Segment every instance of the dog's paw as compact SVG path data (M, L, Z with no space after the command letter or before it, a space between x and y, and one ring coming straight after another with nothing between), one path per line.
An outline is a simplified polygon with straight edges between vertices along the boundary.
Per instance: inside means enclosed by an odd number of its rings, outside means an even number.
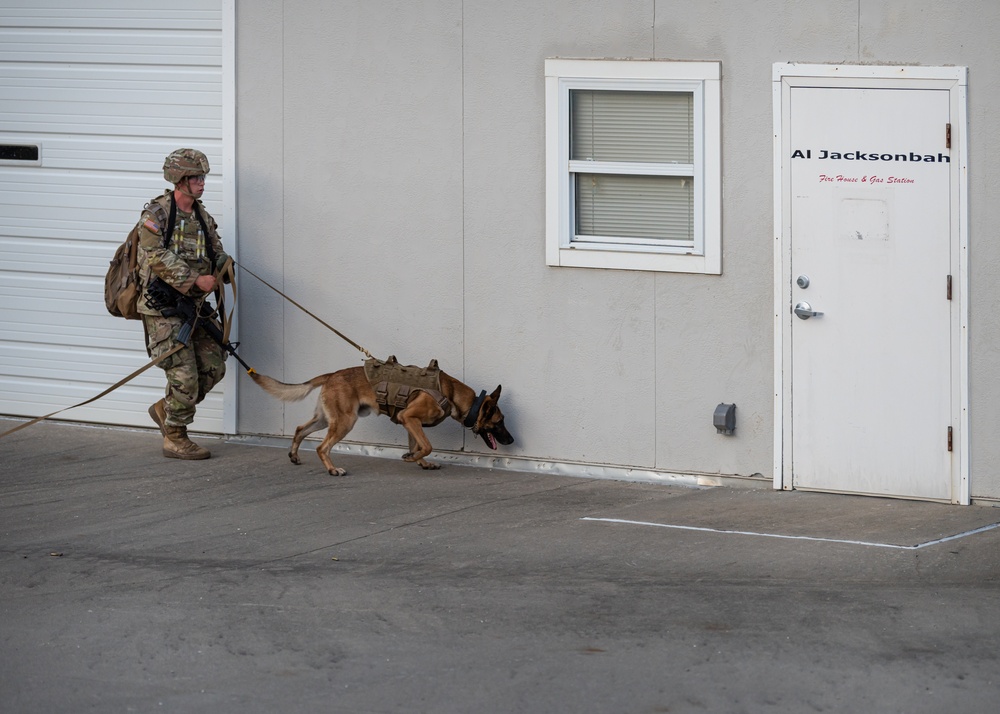
M347 472L344 468L336 467L327 471L331 476L340 477L345 476Z
M439 464L422 460L419 463L422 468L426 470L437 470L441 468Z
M301 460L296 454L290 453L288 455L291 462L296 465L300 465L301 464Z

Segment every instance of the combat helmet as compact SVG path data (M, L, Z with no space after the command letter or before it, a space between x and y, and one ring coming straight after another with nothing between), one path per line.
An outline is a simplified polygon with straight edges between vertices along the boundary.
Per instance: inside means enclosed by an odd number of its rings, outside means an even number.
M210 170L209 162L205 154L199 150L187 148L181 148L170 153L164 160L163 169L164 178L170 183L176 185L186 177L208 174Z

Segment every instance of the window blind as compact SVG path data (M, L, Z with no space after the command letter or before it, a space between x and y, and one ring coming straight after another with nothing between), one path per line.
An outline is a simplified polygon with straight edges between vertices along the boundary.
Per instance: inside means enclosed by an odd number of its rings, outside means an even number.
M610 174L576 174L576 235L578 239L587 236L661 240L675 242L693 242L694 224L693 183L690 178L671 176L641 176Z
M693 122L694 112L694 98L690 92L610 91L606 90L571 90L571 136L570 156L572 160L692 164L694 152Z

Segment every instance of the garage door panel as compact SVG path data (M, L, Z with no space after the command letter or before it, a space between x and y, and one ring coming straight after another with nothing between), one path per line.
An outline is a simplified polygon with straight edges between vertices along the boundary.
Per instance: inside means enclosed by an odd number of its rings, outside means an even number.
M53 341L59 341L64 338L56 330L56 322L48 316L57 311L72 317L83 325L92 325L91 321L102 320L106 318L116 319L106 312L102 299L96 300L82 290L44 292L36 289L27 289L13 295L10 299L11 307L2 311L3 317L18 312L33 319L39 324L52 326ZM9 291L5 285L0 294L6 297ZM4 334L4 341L8 338Z
M18 3L3 10L4 24L9 27L37 28L42 27L106 28L127 29L156 27L162 29L185 29L212 30L218 28L220 21L220 10L217 3L197 3L175 1L168 7L135 0L102 0L100 7L92 8L81 6L79 0L35 0L31 3Z
M222 79L218 68L193 65L168 64L161 66L151 66L76 64L68 66L41 64L21 61L17 62L0 63L0 84L4 91L14 92L24 88L91 90L111 89L137 91L185 91L190 85L219 84Z
M0 186L4 191L4 198L0 202L12 211L25 206L37 206L55 208L71 208L104 212L111 210L134 212L137 218L142 206L142 200L160 195L167 187L162 176L136 175L120 172L112 176L88 172L79 172L75 174L76 185L72 183L70 177L47 169L36 169L29 180L18 181L12 172L0 172ZM219 203L220 193L217 186L212 186L212 190L206 189L205 203ZM209 184L217 184L213 173ZM159 166L163 160L162 156L154 165Z
M13 227L18 224L31 225L53 231L64 231L68 235L83 235L96 236L104 232L92 225L99 220L105 220L113 216L108 209L103 210L96 206L86 206L86 198L66 196L63 203L42 201L40 196L25 198L25 202L4 202L0 204L5 215L4 222ZM138 198L129 212L119 209L113 223L106 223L103 229L108 231L125 229L118 243L125 238L140 215L144 201ZM47 243L46 248L52 250L58 250L59 246ZM45 216L41 219L37 218L39 210L45 210ZM61 236L52 235L53 239Z
M215 33L194 31L190 27L170 29L131 28L126 31L109 32L107 28L54 27L50 28L6 27L0 29L0 61L19 62L70 62L167 65L172 62L177 65L221 65L221 45L215 41Z
M101 347L111 350L135 351L136 345L141 345L144 337L140 322L136 321L128 323L135 329L129 330L122 329L118 320L109 315L106 320L96 320L92 323L83 323L76 315L58 315L45 325L38 325L33 314L17 311L7 311L9 318L0 322L0 329L5 337L5 341L31 343L44 343L53 341L53 335L58 335L58 344L71 349L76 346L90 347L94 348Z
M131 137L110 137L61 134L40 134L34 131L17 134L0 134L0 142L40 146L41 165L28 172L23 164L0 161L0 181L16 181L11 188L23 182L29 184L43 181L61 186L74 186L83 192L93 183L119 187L125 190L138 190L143 195L151 189L155 193L165 188L161 175L155 172L151 173L150 168L162 165L165 145L176 149L175 142L167 142L161 137L154 140ZM222 146L217 136L198 141L198 148L207 155L213 168L213 178L221 166ZM209 183L207 191L220 190L214 181ZM61 172L54 175L39 175L45 172ZM99 166L101 171L94 170Z
M0 414L19 414L27 416L40 416L85 401L98 394L111 385L97 384L88 385L77 382L67 385L60 380L13 380L0 377ZM67 411L59 415L59 419L107 424L155 428L146 411L148 406L163 396L162 385L158 387L135 387L131 383L90 404ZM194 431L219 432L214 424L222 421L222 398L213 392L199 405L196 419L190 428Z
M12 274L6 279L0 277L0 284L24 285L23 280L37 280L26 273L81 275L103 278L116 245L111 243L92 240L71 241L51 239L24 239L0 237L0 265L3 273ZM92 289L95 285L88 285L86 289Z
M60 222L23 217L16 219L0 216L0 253L7 252L3 244L7 241L26 241L30 240L43 241L43 250L54 251L60 249L53 244L59 241L87 243L93 241L99 244L88 249L101 256L106 262L110 260L118 244L122 242L139 217L144 200L137 199L132 208L128 212L122 211L120 220L110 223L97 223L85 226L76 221L64 221ZM4 207L0 204L0 214ZM99 243L106 242L106 246Z
M146 201L162 194L167 187L161 175L135 174L120 171L113 175L79 171L75 175L76 184L67 176L45 169L34 169L29 177L19 181L15 171L6 171L0 168L0 226L42 225L51 218L49 211L35 210L39 208L58 210L64 208L96 212L100 215L87 216L87 221L73 220L81 231L94 231L133 225ZM213 170L203 202L214 216L221 209L222 197L220 186ZM16 214L19 220L15 223L9 219ZM162 157L152 165L159 166L163 161ZM0 235L15 235L4 230Z
M59 346L46 346L31 344L6 343L0 350L0 357L6 365L9 378L27 380L68 380L89 383L95 394L104 389L100 385L109 386L144 365L149 360L111 351L79 347L68 353ZM162 374L147 372L138 376L132 383L135 387L164 388Z
M61 277L50 273L33 276L3 271L0 275L0 296L11 301L23 301L9 306L18 309L48 313L49 309L41 309L37 307L40 300L60 300L66 303L55 306L60 309L71 308L71 303L85 303L84 308L88 310L99 304L103 307L103 282L78 276Z
M107 122L112 119L120 119L124 124L141 126L147 120L155 120L155 124L182 121L191 127L220 121L220 109L210 104L216 87L206 86L202 88L189 88L184 94L184 103L177 102L177 92L163 92L159 94L154 90L140 90L146 92L143 103L125 101L128 94L139 90L114 91L110 90L88 90L76 91L43 89L3 92L0 100L9 108L12 101L20 104L16 113L7 109L5 114L11 121L23 116L22 121L36 121L64 117L66 122L78 123L83 126L99 121ZM59 91L59 100L52 100L53 91Z
M96 206L86 206L86 198L66 196L63 203L42 201L36 196L21 203L0 203L5 214L4 221L13 228L19 223L44 229L55 240L45 245L45 250L58 250L62 247L56 244L67 238L101 238L121 243L139 218L145 202L161 193L151 191L144 194L137 194L131 201L132 205L127 209L123 207L102 209ZM46 211L43 219L36 217L40 210ZM38 240L43 240L48 236L36 234Z
M114 136L127 136L136 130L175 140L193 141L216 137L221 131L221 120L214 121L209 125L189 117L165 118L154 115L149 116L139 115L134 116L134 126L125 121L115 121L116 117L77 115L55 116L37 112L15 114L7 111L0 111L0 124L5 131L22 132L70 133L74 131L81 133L95 133Z
M52 327L52 334L61 339L61 327L69 321L85 329L98 329L121 330L131 333L133 324L140 325L139 321L129 321L114 317L107 313L103 300L103 281L74 281L70 287L47 289L52 280L48 275L37 285L23 279L12 279L10 273L0 272L0 300L5 303L4 309L0 310L0 323L17 324L30 320L40 327L39 334L44 334L44 326ZM4 341L9 335L3 334Z
M59 66L35 66L22 63L0 64L0 90L4 99L38 103L69 100L86 102L101 101L148 104L169 104L172 97L174 104L179 93L184 93L186 103L188 91L193 93L191 101L209 106L216 105L210 93L221 91L221 73L216 70L207 70L197 67L174 66L164 71L139 71L134 67L127 69L118 67L84 66L67 69ZM140 99L136 97L135 92L145 93Z
M58 240L83 242L94 241L106 242L106 245L97 245L95 249L105 263L100 270L102 277L107 264L117 247L125 238L140 216L142 208L148 199L154 197L156 193L150 192L134 198L129 211L120 211L121 219L111 223L95 222L91 225L84 226L78 221L63 221L41 220L24 217L16 220L0 215L0 244L6 240L25 240L34 239L46 242L44 250L58 250L50 244ZM2 214L4 206L0 203L0 214Z

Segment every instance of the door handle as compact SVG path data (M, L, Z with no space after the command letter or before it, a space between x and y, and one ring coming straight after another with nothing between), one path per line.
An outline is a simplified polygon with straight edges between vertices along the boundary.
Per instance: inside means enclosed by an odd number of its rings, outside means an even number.
M806 320L812 317L822 316L823 312L813 311L809 303L804 301L796 304L793 310L795 315L796 315L801 319Z

